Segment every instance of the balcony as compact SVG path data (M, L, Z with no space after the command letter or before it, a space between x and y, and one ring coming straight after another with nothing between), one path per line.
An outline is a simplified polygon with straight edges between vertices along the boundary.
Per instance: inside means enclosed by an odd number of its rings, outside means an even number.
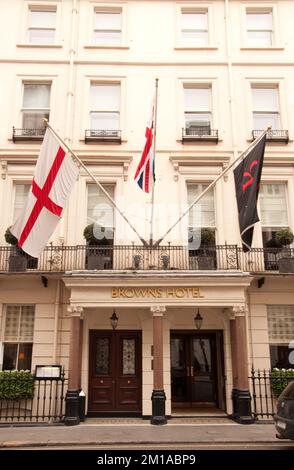
M268 130L266 136L266 141L269 142L275 142L288 144L289 140L289 135L288 130ZM254 140L260 136L263 131L264 130L253 130L252 133L253 140Z
M85 130L85 142L86 144L93 143L107 143L105 142L112 143L121 144L121 131L119 130L99 130L92 129L88 130Z
M77 245L79 246L47 246L39 259L33 258L17 250L13 247L0 247L0 272L37 272L44 273L48 272L83 271L97 271L101 272L110 270L135 272L136 271L160 271L165 272L170 271L213 272L234 271L255 273L278 272L288 273L294 271L285 269L285 261L294 265L294 249L289 248L286 253L283 249L254 248L248 253L244 253L241 248L235 245L220 245L192 250L185 246L161 246L153 248L131 245L122 245L101 247L97 246Z
M12 139L14 143L19 141L20 142L26 142L24 141L33 142L41 142L43 139L45 132L45 128L28 128L16 129L14 126L13 129Z
M193 126L187 127L182 129L182 143L193 142L197 142L202 141L218 143L218 130L212 129L211 130L210 125L206 125L204 126Z

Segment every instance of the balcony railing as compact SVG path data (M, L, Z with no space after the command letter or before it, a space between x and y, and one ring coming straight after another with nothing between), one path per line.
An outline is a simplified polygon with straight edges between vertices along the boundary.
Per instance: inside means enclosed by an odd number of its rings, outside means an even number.
M268 130L266 136L266 140L270 142L279 142L288 143L289 141L289 135L288 130ZM264 130L253 130L252 133L253 140L254 140L260 136L263 131Z
M37 128L35 129L31 128L27 128L17 129L13 126L13 133L12 138L13 142L22 141L32 141L41 142L43 139L45 132L45 128Z
M193 250L186 246L161 246L153 248L131 245L117 245L109 247L79 245L77 246L48 246L42 253L39 259L33 258L18 250L13 247L0 247L0 272L56 272L94 270L100 271L107 270L140 271L154 270L171 271L187 270L192 271L224 271L235 270L253 273L280 272L285 273L294 272L294 249L283 250L279 249L253 248L249 253L244 253L241 248L234 245L221 245Z
M99 130L92 129L88 130L85 130L85 143L96 143L103 142L103 143L107 142L120 144L121 142L121 131L119 130Z
M192 127L182 129L182 143L189 142L202 141L213 142L217 143L218 141L218 130L214 129L212 129L208 126L190 126Z

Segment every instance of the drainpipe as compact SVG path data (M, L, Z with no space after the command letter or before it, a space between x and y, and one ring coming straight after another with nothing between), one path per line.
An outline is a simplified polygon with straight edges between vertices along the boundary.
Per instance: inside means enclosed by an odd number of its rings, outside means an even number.
M61 280L59 279L57 280L56 293L54 307L54 321L53 346L52 359L52 363L53 365L57 363L57 354L58 334L58 330L59 312L60 300L61 284Z
M74 87L75 60L76 48L77 22L78 10L77 5L79 0L73 0L72 4L71 27L70 47L69 52L69 62L68 81L68 85L66 103L65 126L65 137L64 139L65 143L69 145L72 139L73 129L73 109ZM61 242L64 242L65 238L65 235L67 235L68 219L68 208L66 208L64 216L61 220L60 225L60 234Z
M229 86L229 99L231 114L232 144L233 142L233 158L234 160L238 157L237 138L236 121L237 123L235 108L235 100L234 83L233 79L231 47L230 28L229 0L225 0L225 26L227 53L228 80Z

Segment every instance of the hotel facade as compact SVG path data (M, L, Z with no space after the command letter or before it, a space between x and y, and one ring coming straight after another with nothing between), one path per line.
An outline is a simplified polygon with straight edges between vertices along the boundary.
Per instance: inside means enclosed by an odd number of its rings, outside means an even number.
M293 31L294 3L290 0L260 1L226 0L194 1L148 0L104 1L82 0L10 0L1 2L0 88L1 104L0 149L0 370L28 369L35 373L36 366L61 365L67 379L65 424L79 424L79 393L84 391L87 416L141 416L161 425L177 413L225 413L244 423L251 422L252 369L290 368L294 334L293 249L273 246L276 232L294 227L294 42ZM133 179L142 153L156 77L158 81L154 210L154 240L160 239L181 213L269 124L273 129L268 132L258 206L260 222L255 225L252 251L242 253L233 175L231 169L156 247L144 246L82 167L56 232L39 259L30 258L6 243L4 234L24 208L44 132L44 116L113 198L142 237L149 241L150 229L151 195L143 192ZM99 245L86 243L83 232L94 221L101 229Z

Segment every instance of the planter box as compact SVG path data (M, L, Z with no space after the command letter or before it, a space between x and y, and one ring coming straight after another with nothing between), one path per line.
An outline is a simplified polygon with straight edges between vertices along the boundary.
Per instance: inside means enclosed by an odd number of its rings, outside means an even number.
M285 258L280 258L278 261L279 272L282 273L294 273L294 257L283 257Z
M12 272L19 272L26 271L27 267L27 258L21 254L16 254L18 253L11 255L9 258L9 271Z

